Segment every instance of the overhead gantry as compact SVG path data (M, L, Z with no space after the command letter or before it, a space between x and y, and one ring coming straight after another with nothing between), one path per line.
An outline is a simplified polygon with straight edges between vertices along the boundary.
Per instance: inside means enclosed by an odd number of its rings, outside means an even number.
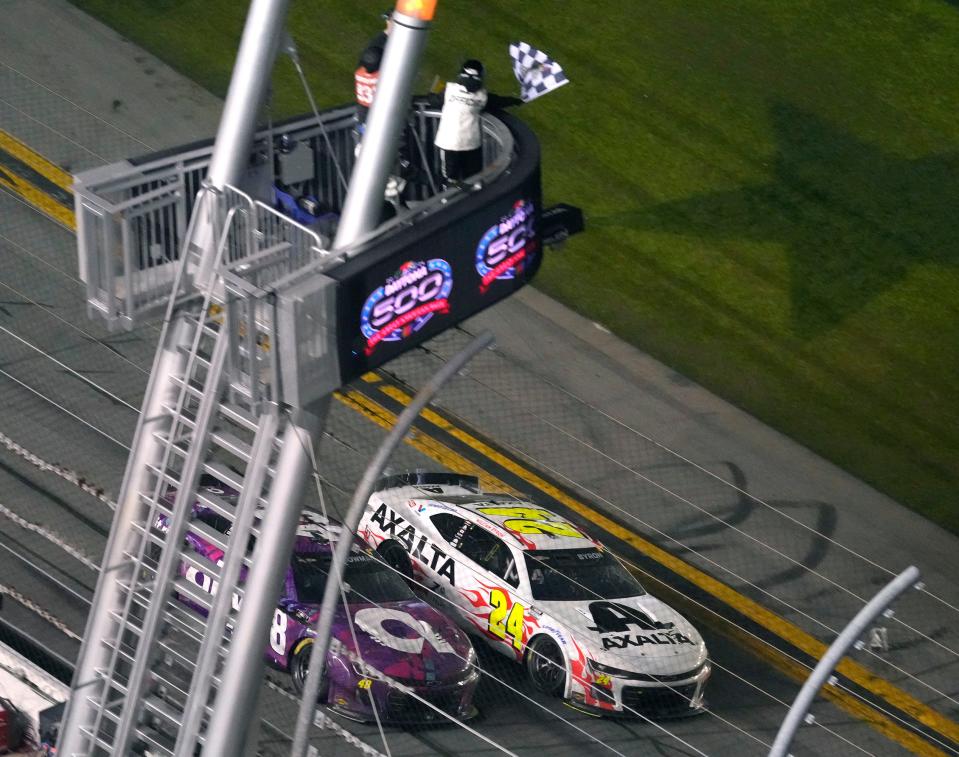
M483 170L460 187L444 190L438 178L438 155L433 143L440 113L409 94L434 3L399 2L362 148L358 151L351 108L335 108L256 132L255 123L282 34L285 0L253 0L217 139L88 171L75 177L79 261L91 315L127 330L163 314L163 327L82 645L60 742L61 754L126 754L135 746L160 754L192 755L200 744L212 754L240 754L248 735L234 723L256 724L255 710L270 619L298 520L313 445L333 390L515 292L532 278L541 263L544 241L581 228L576 211L554 212L553 229L543 229L538 143L532 132L512 115L483 115ZM198 558L183 538L191 530L222 551L215 594L203 591L182 574ZM221 532L191 518L197 502L232 524ZM236 498L197 491L201 477L212 477L241 493Z

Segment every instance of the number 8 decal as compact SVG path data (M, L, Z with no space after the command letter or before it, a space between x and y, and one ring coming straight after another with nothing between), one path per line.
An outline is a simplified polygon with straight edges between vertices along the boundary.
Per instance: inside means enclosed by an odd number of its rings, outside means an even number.
M278 609L274 613L273 622L270 631L270 643L273 650L278 654L283 655L286 651L287 632L288 618L282 610Z
M517 602L513 602L511 606L508 595L500 589L491 589L489 601L492 608L489 617L489 632L504 641L508 635L512 637L512 645L518 650L522 649L524 630L524 618L525 610L524 606Z

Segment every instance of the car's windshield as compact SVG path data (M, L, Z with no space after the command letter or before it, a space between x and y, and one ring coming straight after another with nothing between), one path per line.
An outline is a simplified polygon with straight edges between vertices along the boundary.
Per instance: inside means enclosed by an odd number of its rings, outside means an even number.
M350 588L346 598L349 603L375 603L399 601L413 598L413 594L402 578L379 560L366 554L351 554L348 559L346 570L346 581ZM298 601L306 603L317 604L321 603L331 562L331 554L301 554L293 556L292 566Z
M537 600L572 600L613 599L637 596L645 593L641 586L622 566L613 556L606 552L594 548L586 549L573 549L530 551L525 553L526 564L530 579L533 598Z

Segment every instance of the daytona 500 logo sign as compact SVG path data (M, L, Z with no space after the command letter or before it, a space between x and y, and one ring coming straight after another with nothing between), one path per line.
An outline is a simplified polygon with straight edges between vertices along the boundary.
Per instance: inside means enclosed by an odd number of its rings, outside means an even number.
M449 263L442 259L433 259L426 261L407 261L365 300L361 313L361 331L366 340L365 354L370 355L379 343L400 341L423 327L435 313L449 313L449 296L453 283L452 269Z
M534 230L534 205L526 200L518 200L509 214L501 218L499 222L487 230L476 249L475 266L481 277L480 293L485 293L494 280L510 280L522 271L528 256L535 249Z

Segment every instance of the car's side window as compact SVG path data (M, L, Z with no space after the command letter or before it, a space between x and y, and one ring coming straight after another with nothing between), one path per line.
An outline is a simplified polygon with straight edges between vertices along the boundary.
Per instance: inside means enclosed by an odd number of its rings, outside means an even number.
M475 525L471 525L460 539L459 549L469 558L515 587L519 585L518 575L511 550L505 543L489 532Z
M430 517L431 522L445 540L452 545L457 546L458 539L461 538L469 523L464 519L448 513L438 513Z

